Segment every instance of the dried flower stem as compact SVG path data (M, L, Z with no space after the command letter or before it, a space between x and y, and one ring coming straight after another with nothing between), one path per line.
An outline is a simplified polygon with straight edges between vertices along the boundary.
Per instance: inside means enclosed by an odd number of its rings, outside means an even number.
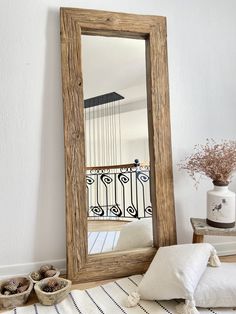
M195 153L186 158L178 164L179 169L185 169L193 179L196 185L199 183L199 179L202 175L208 177L213 180L216 184L223 185L229 183L233 173L236 169L236 141L223 140L218 144L212 139L207 139L206 144L204 145L195 145L194 149Z

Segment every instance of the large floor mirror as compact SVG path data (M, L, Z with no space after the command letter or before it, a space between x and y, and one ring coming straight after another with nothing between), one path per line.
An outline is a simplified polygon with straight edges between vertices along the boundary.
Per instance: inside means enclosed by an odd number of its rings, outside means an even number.
M66 179L67 266L67 277L78 282L92 281L120 277L145 271L159 246L176 244L176 236L172 172L168 85L165 17L146 16L81 9L61 8L61 34L65 145Z

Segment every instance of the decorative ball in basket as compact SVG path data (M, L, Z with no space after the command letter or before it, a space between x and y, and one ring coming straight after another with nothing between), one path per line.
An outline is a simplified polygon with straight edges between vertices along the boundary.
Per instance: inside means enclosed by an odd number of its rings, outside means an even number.
M178 165L180 169L185 169L195 181L196 187L199 182L197 176L198 174L201 179L201 176L205 176L209 178L213 181L214 189L207 192L207 224L214 227L221 228L231 228L235 226L235 193L227 189L231 178L236 169L236 141L224 140L217 144L212 138L211 140L207 139L206 145L196 145L194 149L195 153L191 155L181 162Z
M33 283L36 283L43 279L51 277L58 277L60 275L60 271L57 269L52 265L42 265L39 270L32 272L31 272L29 276Z
M0 281L0 309L3 308L8 309L23 305L23 304L27 302L29 296L33 288L33 284L31 280L27 277L14 277L16 278L12 278Z
M35 284L34 289L40 303L44 305L51 305L56 304L60 302L69 294L71 287L71 281L62 278L56 277L58 278L46 278Z

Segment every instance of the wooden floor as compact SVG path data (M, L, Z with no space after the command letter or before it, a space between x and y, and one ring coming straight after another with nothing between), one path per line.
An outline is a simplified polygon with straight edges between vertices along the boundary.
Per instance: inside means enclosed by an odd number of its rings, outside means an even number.
M236 263L236 255L231 255L233 256L221 256L220 259L222 262L231 262Z
M82 290L90 288L97 286L113 281L115 279L111 279L109 280L101 281L88 283L80 284L73 284L72 286L72 290L75 289ZM220 257L220 260L223 262L236 262L236 255L232 256L224 256ZM37 298L34 292L33 292L30 297L26 305L31 305L29 304L38 303ZM0 313L2 313L5 311L1 310L0 309Z
M120 231L124 225L128 223L130 221L114 220L88 220L88 231Z

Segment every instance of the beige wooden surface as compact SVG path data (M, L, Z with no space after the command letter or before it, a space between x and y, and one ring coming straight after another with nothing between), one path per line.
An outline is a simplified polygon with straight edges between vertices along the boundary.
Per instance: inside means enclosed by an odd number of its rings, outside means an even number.
M194 218L190 218L191 224L195 235L202 235L223 236L236 236L236 227L232 228L217 228L207 225L206 220L207 219Z
M88 231L120 231L124 225L128 223L130 221L112 220L88 220Z
M193 238L192 243L203 243L204 241L204 235L200 235L193 233Z
M176 243L176 230L174 204L172 166L169 105L168 78L166 32L166 21L165 17L138 15L81 9L61 8L61 47L64 114L66 179L66 204L67 244L67 266L69 279L82 282L94 280L108 279L114 277L122 277L133 274L145 272L155 254L157 247ZM86 188L85 181L84 115L83 80L81 65L81 34L98 35L140 39L146 40L146 66L147 96L151 183L151 200L153 208L153 228L155 248L141 249L124 252L108 253L88 257L87 246Z

